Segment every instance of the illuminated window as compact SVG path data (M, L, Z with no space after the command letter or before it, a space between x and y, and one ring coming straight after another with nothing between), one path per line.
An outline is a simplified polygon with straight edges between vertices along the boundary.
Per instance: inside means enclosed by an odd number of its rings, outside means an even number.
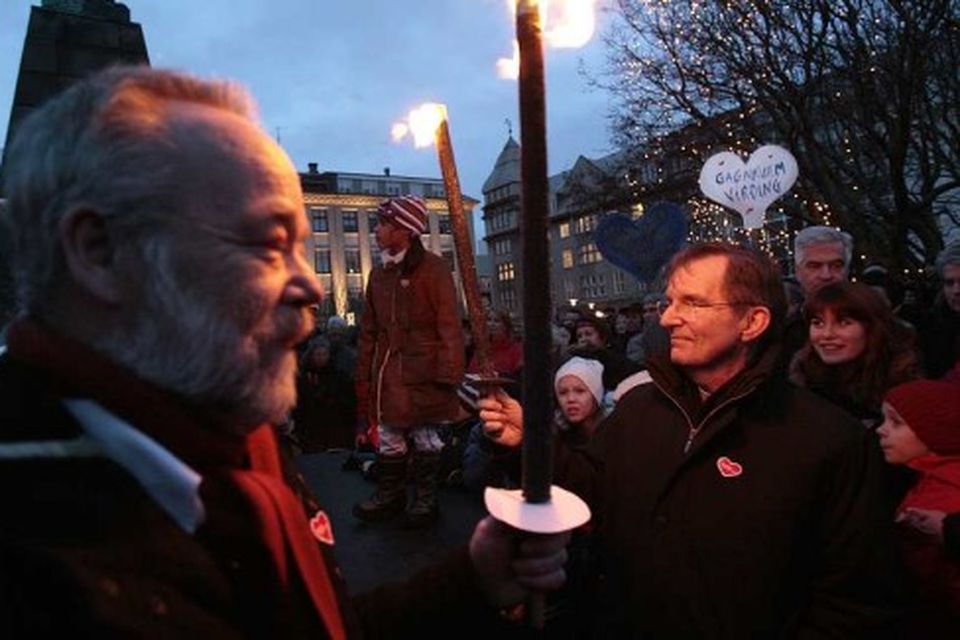
M564 269L571 269L574 265L574 258L573 251L569 249L565 249L562 253L562 265Z
M560 238L568 238L570 235L570 222L561 222L559 226L559 232Z
M360 273L361 268L360 263L360 254L358 249L345 249L344 253L345 263L345 269L347 273L352 274Z
M594 243L587 243L582 245L578 249L578 262L581 264L590 264L599 262L602 258L602 257Z
M515 277L515 272L513 262L505 262L497 265L497 279L501 282L512 281Z

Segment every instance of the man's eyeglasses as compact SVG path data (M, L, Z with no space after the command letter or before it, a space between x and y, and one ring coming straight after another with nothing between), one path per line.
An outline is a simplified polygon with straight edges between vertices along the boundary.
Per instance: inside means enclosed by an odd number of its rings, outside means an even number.
M673 307L676 314L682 317L697 317L702 310L714 308L744 306L751 306L755 303L738 301L724 302L703 302L695 300L674 300L667 299L657 302L657 314L662 317L669 308Z

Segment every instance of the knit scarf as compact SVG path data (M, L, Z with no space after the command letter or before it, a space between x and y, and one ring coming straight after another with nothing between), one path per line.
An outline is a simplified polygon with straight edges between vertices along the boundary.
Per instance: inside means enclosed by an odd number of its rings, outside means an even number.
M178 396L149 384L85 345L49 330L29 319L21 319L11 325L8 334L8 349L11 357L44 373L56 396L91 399L157 441L206 478L225 477L246 499L257 519L260 538L269 552L281 592L290 595L302 585L331 638L345 638L345 632L334 589L324 561L313 538L301 503L284 481L274 432L270 425L263 425L246 436L236 435L225 428L227 417L212 415Z

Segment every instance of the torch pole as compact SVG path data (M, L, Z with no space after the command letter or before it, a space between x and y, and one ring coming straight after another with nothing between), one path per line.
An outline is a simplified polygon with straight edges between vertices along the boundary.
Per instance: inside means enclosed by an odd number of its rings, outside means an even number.
M495 374L491 357L491 350L485 314L481 299L471 238L466 217L463 208L462 195L447 120L445 116L436 130L436 142L440 166L445 188L454 241L470 324L475 346L475 352L481 377L491 379Z
M523 386L524 427L522 453L522 490L525 501L532 503L549 502L552 477L552 412L550 298L550 283L548 241L548 221L549 199L547 169L544 58L538 0L517 0L516 28L520 57L519 84L519 103L521 134L521 237L523 276L524 367Z

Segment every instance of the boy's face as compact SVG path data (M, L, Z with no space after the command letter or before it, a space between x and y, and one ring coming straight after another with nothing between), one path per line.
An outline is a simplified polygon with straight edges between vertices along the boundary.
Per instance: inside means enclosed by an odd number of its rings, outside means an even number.
M886 461L891 464L904 464L912 459L929 453L928 447L919 439L915 433L891 405L885 402L882 406L884 421L878 430L878 434L880 438L880 444Z

